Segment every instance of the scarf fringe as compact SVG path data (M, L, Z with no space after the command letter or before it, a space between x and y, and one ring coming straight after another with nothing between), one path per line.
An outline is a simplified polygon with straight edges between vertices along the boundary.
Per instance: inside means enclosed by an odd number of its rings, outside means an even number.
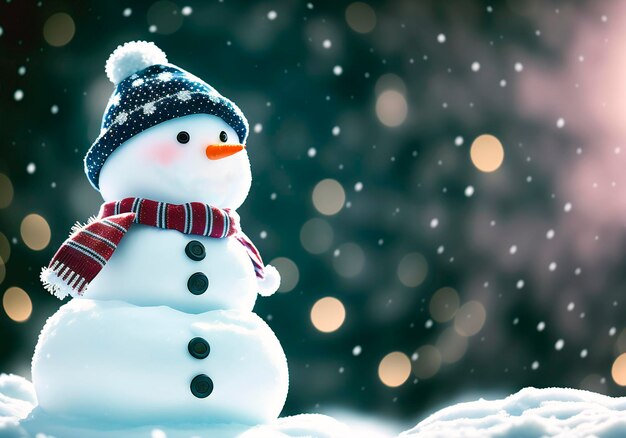
M86 227L98 219L97 218L94 214L93 216L89 217L87 221L84 223L79 222L81 221L76 221L74 225L72 226L68 237L70 238L74 236L77 233L81 231L86 228Z
M63 299L69 295L76 297L82 295L88 285L84 277L78 274L62 263L56 262L53 266L42 268L40 275L40 280L43 284L45 290L60 299Z

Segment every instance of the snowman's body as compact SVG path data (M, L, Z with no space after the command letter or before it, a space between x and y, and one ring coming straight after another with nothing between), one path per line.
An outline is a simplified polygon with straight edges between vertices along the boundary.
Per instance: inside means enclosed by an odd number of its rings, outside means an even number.
M95 300L119 300L140 306L166 306L188 313L199 313L220 309L230 309L250 312L254 306L258 286L253 266L243 245L233 237L221 239L183 234L175 231L160 229L137 224L132 227L122 241L105 268L91 283L85 296ZM195 275L206 276L209 285L206 292L190 291L190 278ZM195 260L189 257L187 248L192 244L206 252L202 260Z
M74 298L49 319L41 333L32 362L33 382L41 409L49 413L91 421L103 420L114 423L212 422L256 424L275 420L284 405L288 387L288 373L285 355L273 331L252 311L257 292L268 296L277 290L280 278L274 267L265 266L265 276L258 276L249 253L236 235L218 238L133 223L81 297ZM158 62L131 76L112 65L110 79L127 77L116 90L107 111L115 113L120 93L136 93L135 86L150 85L129 100L133 105L152 92L163 92L169 84L177 90L191 80L189 88L147 103L139 103L136 122L139 130L117 147L102 143L108 133L105 129L90 151L91 161L99 166L95 175L88 166L87 173L106 201L115 201L130 197L174 204L197 202L233 213L245 200L252 181L245 144L232 144L232 138L245 142L247 123L243 132L239 113L229 107L221 119L209 104L207 114L197 109L215 99L216 92L207 89L198 79L167 63L163 54L157 49ZM145 52L147 43L131 43L112 54L113 62L131 53L129 64L136 72L153 54ZM50 266L41 275L48 288L61 297L65 295L64 272ZM125 109L123 117L106 115L102 126L117 127L119 135L124 135L133 116ZM167 104L174 113L145 129L145 119ZM79 259L90 250L81 247L74 253ZM199 111L190 115L178 115L182 110ZM192 92L202 96L193 101Z

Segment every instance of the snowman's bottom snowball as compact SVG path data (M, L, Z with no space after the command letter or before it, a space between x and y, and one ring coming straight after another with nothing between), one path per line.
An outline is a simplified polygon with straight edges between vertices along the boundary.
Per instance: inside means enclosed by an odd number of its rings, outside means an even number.
M229 310L219 310L196 314L188 314L164 306L142 307L118 301L100 301L84 299L74 299L60 308L45 324L38 341L32 363L33 382L40 409L47 414L105 424L132 425L167 423L219 423L262 424L276 420L282 409L288 391L288 374L286 358L278 340L267 324L254 313ZM190 350L198 341L208 342L208 355L203 358L193 357ZM203 387L194 378L201 375L212 380Z

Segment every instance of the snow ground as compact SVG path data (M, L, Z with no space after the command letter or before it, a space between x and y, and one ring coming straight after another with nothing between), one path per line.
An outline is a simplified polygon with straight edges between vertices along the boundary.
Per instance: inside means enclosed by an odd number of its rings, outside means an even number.
M481 437L566 437L570 438L583 437L617 438L626 436L626 397L614 398L587 391L563 388L525 388L519 392L501 400L480 400L452 405L438 411L419 423L413 428L400 434L398 438ZM299 437L337 438L358 436L376 438L397 436L396 425L360 416L344 411L337 411L331 416L315 414L306 414L282 418L271 424L253 427L233 424L187 426L183 425L164 427L160 426L119 429L107 426L94 429L93 425L47 416L36 407L36 398L30 381L18 376L2 374L0 378L0 436L14 438L56 438L124 436L130 438L178 438L203 437L274 438Z
M401 434L400 438L428 438L451 437L479 438L511 437L555 437L564 438L591 437L614 438L626 436L626 397L614 398L587 391L565 388L526 388L504 399L490 401L481 399L476 401L461 403L442 409L422 421L412 429Z

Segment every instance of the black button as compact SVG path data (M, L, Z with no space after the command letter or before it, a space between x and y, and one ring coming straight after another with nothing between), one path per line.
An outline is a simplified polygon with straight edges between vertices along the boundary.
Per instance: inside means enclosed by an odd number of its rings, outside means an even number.
M209 355L210 351L210 347L207 341L201 337L198 337L191 339L188 345L188 350L191 355L195 358L200 359L204 359Z
M200 295L207 291L209 285L209 281L205 274L201 272L197 272L189 277L187 285L188 289L191 293L195 295Z
M198 398L205 398L209 396L212 392L214 387L213 382L208 376L204 374L200 374L192 379L190 387L192 394Z
M205 249L203 244L196 240L192 240L186 245L185 250L186 255L191 259L195 261L199 261L204 259L206 255Z

